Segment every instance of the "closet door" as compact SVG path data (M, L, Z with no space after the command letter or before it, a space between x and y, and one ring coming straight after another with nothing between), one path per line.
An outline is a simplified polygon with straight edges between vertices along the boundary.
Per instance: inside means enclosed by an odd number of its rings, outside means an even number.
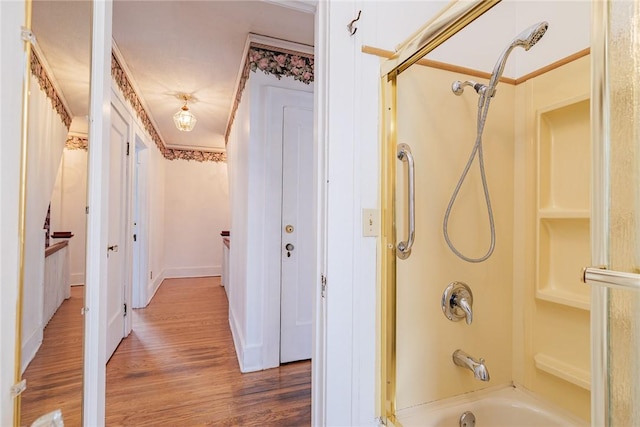
M313 224L314 206L312 198L313 192L313 109L285 106L283 110L283 161L282 212L281 311L280 363L284 363L299 360L310 359L312 354L313 274L314 250L315 244Z

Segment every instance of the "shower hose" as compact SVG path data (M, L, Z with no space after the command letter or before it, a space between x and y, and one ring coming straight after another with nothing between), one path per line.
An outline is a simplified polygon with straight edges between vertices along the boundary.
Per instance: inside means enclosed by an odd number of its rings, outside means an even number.
M443 225L443 231L446 242L450 249L460 258L471 263L479 263L488 259L493 253L495 246L495 228L484 164L482 141L482 136L489 107L492 95L487 93L490 89L480 92L478 104L477 125L477 133L475 142L469 158L452 195L445 213ZM476 155L478 156L479 166L489 220L490 232L490 245L486 253L482 256L478 258L467 257L458 250L452 242L449 236L448 229L449 218L461 187L465 180Z

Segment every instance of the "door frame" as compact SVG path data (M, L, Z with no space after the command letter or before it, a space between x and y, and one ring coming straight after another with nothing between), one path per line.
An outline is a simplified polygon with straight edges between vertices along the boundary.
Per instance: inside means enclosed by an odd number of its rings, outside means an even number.
M109 190L108 162L111 119L111 60L112 38L112 0L102 0L92 2L91 70L89 128L90 146L88 150L87 224L85 303L85 324L83 357L84 361L83 384L83 425L100 427L105 424L106 375L106 350L107 328L106 322L107 302L107 262L108 230L106 225Z
M133 178L132 193L132 215L130 223L133 231L136 235L136 241L132 243L132 285L131 308L142 308L148 305L149 248L148 234L149 218L149 203L148 168L149 152L143 132L138 125L134 123L134 132L131 146ZM135 230L133 222L136 221ZM131 323L130 317L127 322Z
M591 261L594 266L607 265L609 260L607 251L608 231L608 152L609 130L608 104L608 90L602 91L601 88L607 88L607 63L608 1L592 2L591 67L591 124L592 146L591 232ZM608 393L606 369L608 357L607 350L608 310L608 290L602 286L592 286L591 294L591 425L607 425L606 397Z

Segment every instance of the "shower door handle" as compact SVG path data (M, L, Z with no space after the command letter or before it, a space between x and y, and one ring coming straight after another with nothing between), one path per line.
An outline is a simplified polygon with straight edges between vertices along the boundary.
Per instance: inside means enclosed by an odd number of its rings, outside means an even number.
M396 253L399 259L406 259L410 256L412 247L414 242L415 232L415 179L414 160L410 148L407 144L398 144L397 158L403 162L407 162L408 178L408 236L406 240L400 241L397 245L397 249Z
M640 274L627 272L608 270L603 267L584 267L581 278L584 283L591 285L604 286L610 288L614 288L630 290L640 291Z

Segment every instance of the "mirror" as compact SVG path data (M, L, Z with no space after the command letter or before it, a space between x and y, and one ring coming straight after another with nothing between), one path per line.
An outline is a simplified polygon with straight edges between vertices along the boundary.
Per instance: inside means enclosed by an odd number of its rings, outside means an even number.
M90 19L91 1L53 1L37 0L32 2L32 31L36 40L33 52L37 59L32 60L28 124L29 128L25 260L25 275L22 304L22 375L28 386L21 396L21 425L29 425L39 417L60 408L66 425L82 425L83 321L84 289L87 128L86 117L88 113L90 66Z
M516 389L525 389L582 424L590 418L590 380L589 287L582 285L576 272L589 263L590 179L590 5L586 2L523 2L503 0L391 80L387 88L390 113L386 126L391 129L384 163L393 165L384 208L395 212L397 241L410 234L407 168L396 157L395 146L407 143L415 160L415 243L408 259L387 259L387 285L393 301L386 327L394 334L387 347L389 384L385 405L388 418L409 426L413 420L443 419L430 403L503 385L516 384ZM464 280L473 292L473 324L453 323L442 314L441 303L447 284ZM501 421L486 419L487 424L518 424L517 420ZM549 24L545 35L535 32L543 20ZM489 82L502 75L493 92ZM548 425L551 420L536 420L535 424Z

